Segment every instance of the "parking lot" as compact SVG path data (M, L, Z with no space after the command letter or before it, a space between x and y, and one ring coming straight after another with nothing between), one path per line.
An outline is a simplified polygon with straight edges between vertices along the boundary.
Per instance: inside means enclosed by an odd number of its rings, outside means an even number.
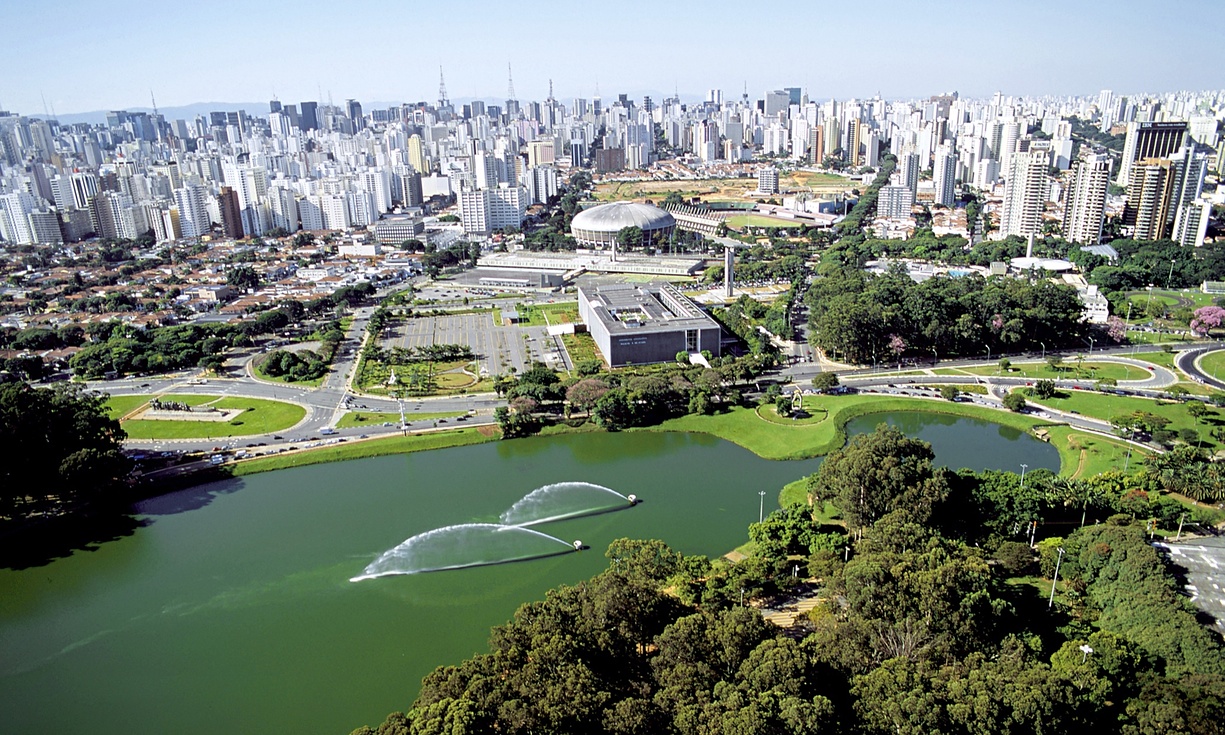
M562 361L548 351L555 344L543 328L494 326L490 312L448 316L413 317L395 326L393 336L384 342L385 347L417 348L434 344L466 344L477 357L483 374L492 375L506 372L512 367L519 372L524 371L532 360L544 361L563 370Z

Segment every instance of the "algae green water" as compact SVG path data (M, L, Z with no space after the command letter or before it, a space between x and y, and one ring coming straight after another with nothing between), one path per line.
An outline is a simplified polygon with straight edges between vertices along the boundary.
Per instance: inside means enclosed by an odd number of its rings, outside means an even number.
M553 586L586 578L604 567L603 549L618 536L661 538L685 553L720 554L745 541L747 525L757 519L759 490L767 490L767 513L782 485L814 470L819 461L770 463L724 441L700 435L633 433L540 438L278 471L164 496L140 505L146 525L128 536L37 568L0 571L0 719L4 732L107 733L343 733L410 705L424 673L485 649L489 629ZM508 564L349 582L378 555L414 535L457 523L497 523L501 514L535 488L568 480L594 483L644 499L634 508L534 526L561 540L581 539L591 550ZM1022 444L1033 468L1053 449L1026 437L1000 437L990 444L996 451Z

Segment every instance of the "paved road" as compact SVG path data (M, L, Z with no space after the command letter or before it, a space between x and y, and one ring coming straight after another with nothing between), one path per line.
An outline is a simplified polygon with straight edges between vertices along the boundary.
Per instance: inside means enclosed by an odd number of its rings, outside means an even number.
M1175 365L1198 382L1219 389L1225 389L1225 382L1207 374L1201 370L1199 364L1202 357L1209 352L1225 349L1225 343L1219 342L1213 344L1185 351L1178 354L1175 360Z

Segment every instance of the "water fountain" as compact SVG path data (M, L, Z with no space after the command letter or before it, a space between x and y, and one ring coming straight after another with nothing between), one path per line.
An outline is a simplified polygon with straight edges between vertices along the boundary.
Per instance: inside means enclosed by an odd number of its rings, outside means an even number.
M488 565L538 558L566 552L558 549L557 544L580 551L587 547L579 539L570 543L528 527L548 522L608 512L636 505L639 501L636 495L625 496L607 487L587 482L562 482L543 486L530 492L500 516L500 523L468 523L443 527L416 535L384 553L351 580L355 582L378 577Z
M489 523L469 523L438 528L412 537L384 553L350 581L360 581L379 577L489 565L537 558L568 552L573 544L533 529Z
M635 504L637 499L633 500L610 488L587 482L560 482L540 487L528 494L501 515L501 523L516 526L528 526L614 510Z

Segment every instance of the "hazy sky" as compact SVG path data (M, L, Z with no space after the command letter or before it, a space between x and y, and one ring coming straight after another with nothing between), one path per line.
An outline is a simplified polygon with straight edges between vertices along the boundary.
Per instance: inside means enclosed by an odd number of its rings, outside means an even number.
M1 37L0 109L41 115L44 101L58 113L148 106L151 88L160 107L206 102L298 101L355 98L366 102L436 100L439 65L444 66L449 97L505 98L509 61L519 100L544 99L552 77L557 99L603 95L679 92L699 96L712 87L737 96L746 84L754 100L767 88L802 85L813 98L863 96L914 97L955 90L965 95L1090 94L1107 87L1120 93L1225 87L1219 52L1222 0L1030 0L1024 3L989 0L877 0L861 3L804 1L785 3L641 1L589 2L438 0L432 3L355 0L214 0L188 3L142 0L109 3L84 0L7 0Z

